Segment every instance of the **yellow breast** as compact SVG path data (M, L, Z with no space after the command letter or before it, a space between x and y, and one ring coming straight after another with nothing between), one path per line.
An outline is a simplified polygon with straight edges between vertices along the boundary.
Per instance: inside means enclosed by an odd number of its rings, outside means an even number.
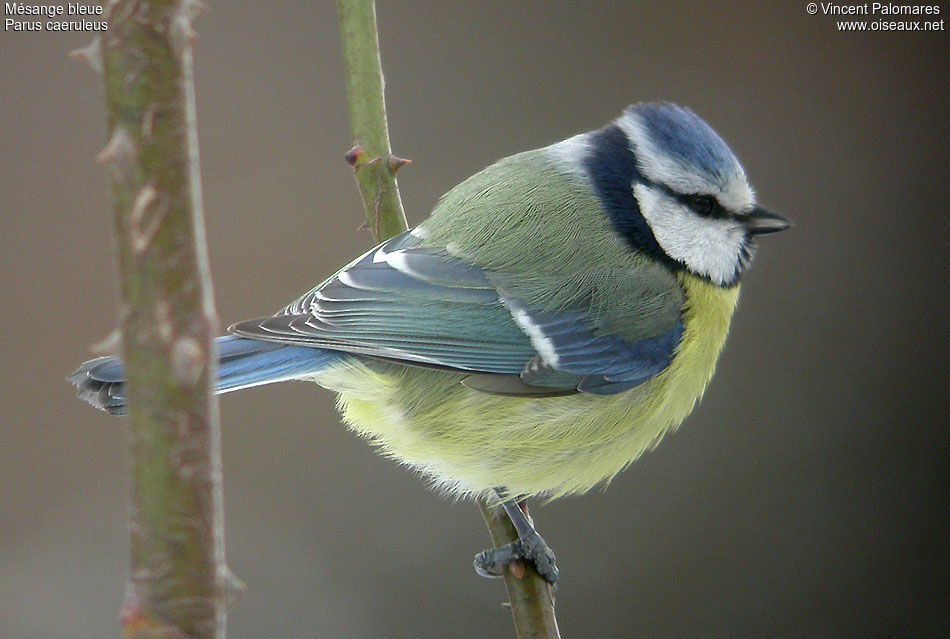
M632 390L612 396L577 395L539 399L497 396L474 391L459 384L464 375L383 363L351 362L348 370L315 381L340 392L339 403L347 424L379 446L381 452L426 474L440 489L457 494L480 494L502 485L515 494L557 496L585 491L613 477L683 421L703 394L722 348L738 298L739 287L720 288L686 273L678 277L685 293L683 338L671 365L657 377Z
M682 274L678 276L685 293L684 316L684 332L677 354L669 368L649 383L650 391L665 402L660 412L670 419L673 428L679 425L692 410L702 395L715 370L715 366L726 339L732 317L738 301L739 286L724 288L716 286L690 274Z

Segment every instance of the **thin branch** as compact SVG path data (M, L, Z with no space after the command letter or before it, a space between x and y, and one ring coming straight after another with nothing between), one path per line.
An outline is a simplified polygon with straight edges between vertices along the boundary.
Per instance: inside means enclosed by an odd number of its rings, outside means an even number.
M338 0L337 5L343 44L347 91L353 147L345 156L353 168L366 211L366 225L373 233L377 241L384 240L406 230L407 224L395 178L395 171L407 161L392 155L388 133L384 97L384 82L381 66L374 4L373 0ZM552 595L546 581L530 566L517 576L506 568L505 580L517 633L521 639L557 639L558 635ZM483 502L478 502L496 548L517 539L517 534L504 512Z
M384 94L384 82L380 59L374 2L370 0L338 0L337 5L343 46L347 92L353 147L345 156L353 168L366 211L366 224L379 242L407 230L407 223L394 173L407 161L392 155L387 125Z
M560 637L555 614L554 599L551 587L537 572L532 564L517 562L505 568L504 581L508 595L515 628L519 639L556 639ZM495 547L500 547L518 539L517 531L502 507L491 505L481 500L479 506ZM522 504L523 509L527 515L527 508Z
M192 19L202 5L196 0L110 0L104 4L109 28L85 56L103 68L110 140L97 158L108 167L114 200L115 234L119 269L123 356L128 382L130 469L132 477L131 508L131 574L120 616L126 637L224 638L227 603L239 586L225 564L218 407L211 392L216 373L216 354L213 339L217 330L204 234L192 69Z

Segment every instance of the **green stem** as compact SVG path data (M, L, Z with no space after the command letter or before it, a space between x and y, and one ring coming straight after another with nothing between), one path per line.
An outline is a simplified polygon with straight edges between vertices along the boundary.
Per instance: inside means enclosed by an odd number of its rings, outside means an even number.
M370 0L338 0L337 4L343 45L347 92L353 148L346 156L353 168L365 208L366 224L379 242L407 230L407 223L394 173L405 161L392 155L387 125L384 94L384 84L379 51L374 2Z
M198 3L163 0L116 0L106 5L109 27L102 38L102 63L110 140L98 159L108 166L114 200L115 240L119 271L123 356L128 382L131 495L131 573L121 616L126 637L178 636L224 639L227 597L235 583L225 564L219 423L217 405L211 392L216 370L214 339L217 329L204 236L191 57L192 21Z
M395 178L395 172L405 161L392 156L388 134L374 1L370 0L337 0L343 46L347 91L353 147L346 157L353 168L366 211L366 223L379 242L406 230L407 224ZM551 592L546 582L530 565L521 579L506 571L505 580L517 633L521 639L555 639L559 637ZM497 547L517 539L517 534L504 512L479 501L483 516Z

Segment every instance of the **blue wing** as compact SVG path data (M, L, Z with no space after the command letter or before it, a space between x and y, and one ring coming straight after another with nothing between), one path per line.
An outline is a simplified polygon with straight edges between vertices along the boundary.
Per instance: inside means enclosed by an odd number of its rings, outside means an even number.
M660 335L629 341L615 334L606 334L584 310L585 299L557 311L537 309L505 290L502 277L452 256L443 248L422 246L420 238L407 232L375 248L272 317L245 321L230 328L234 334L255 339L317 347L414 364L468 372L464 384L485 392L514 395L552 395L580 392L609 395L632 388L661 372L670 363L682 333L681 321L674 321Z

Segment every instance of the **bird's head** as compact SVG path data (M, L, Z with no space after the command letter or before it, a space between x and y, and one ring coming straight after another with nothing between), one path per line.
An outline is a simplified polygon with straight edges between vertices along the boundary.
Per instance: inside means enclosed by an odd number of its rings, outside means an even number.
M757 204L742 167L722 139L704 122L689 110L667 103L651 103L629 106L622 116L606 127L583 136L583 166L608 214L613 227L636 249L723 286L734 284L752 259L755 236L789 228L789 221Z

